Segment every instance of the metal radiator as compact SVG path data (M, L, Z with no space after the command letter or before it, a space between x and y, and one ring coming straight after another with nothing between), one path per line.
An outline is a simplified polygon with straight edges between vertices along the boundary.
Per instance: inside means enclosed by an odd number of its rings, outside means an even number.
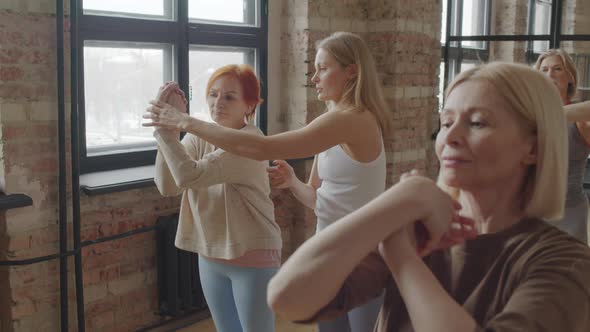
M193 312L206 310L207 306L203 294L199 278L198 263L198 254L181 250L175 247L174 243L178 221L178 214L159 217L157 221L157 269L158 283L159 315L176 316Z

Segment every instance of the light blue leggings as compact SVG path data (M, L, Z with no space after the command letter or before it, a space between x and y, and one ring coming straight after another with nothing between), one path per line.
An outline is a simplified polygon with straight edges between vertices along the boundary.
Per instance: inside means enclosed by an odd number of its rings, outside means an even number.
M347 313L329 321L322 321L318 323L319 332L370 332L374 330L378 315L384 299L384 293L382 295L361 306L351 310Z
M272 276L277 272L278 268L249 268L225 264L210 260L199 255L199 271L201 283L206 301L209 307L217 332L274 332L275 316L266 303L267 285Z

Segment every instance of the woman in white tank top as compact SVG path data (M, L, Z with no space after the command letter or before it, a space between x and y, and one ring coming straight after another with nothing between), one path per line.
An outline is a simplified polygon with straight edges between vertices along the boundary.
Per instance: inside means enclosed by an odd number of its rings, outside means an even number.
M315 73L312 78L319 100L326 102L328 111L316 118L303 128L271 136L257 136L199 120L179 111L170 105L160 102L152 102L144 117L152 121L143 125L179 129L197 136L228 152L259 160L274 160L275 167L269 168L271 183L274 187L290 189L296 198L308 207L314 209L318 217L318 230L360 207L384 191L385 185L386 166L383 137L389 133L388 108L384 100L373 57L364 41L354 33L338 32L318 42L316 46ZM320 332L344 331L359 332L372 331L382 300L376 300L334 321L320 324ZM291 167L281 159L310 157L316 155L308 183L304 183L297 179Z

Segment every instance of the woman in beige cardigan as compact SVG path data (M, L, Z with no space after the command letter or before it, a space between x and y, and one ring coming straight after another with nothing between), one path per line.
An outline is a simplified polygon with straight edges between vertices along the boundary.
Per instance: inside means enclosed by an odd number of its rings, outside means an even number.
M281 262L280 251L282 244L280 230L274 219L274 207L269 197L270 191L266 168L267 162L245 158L225 151L189 133L179 142L179 131L157 127L154 132L158 146L155 181L160 192L166 196L182 194L179 223L175 243L178 248L199 253L199 272L203 291L217 330L221 332L274 332L274 316L266 303L266 287L269 280L276 272ZM259 83L252 69L245 65L227 65L214 72L208 82L206 96L212 119L219 125L255 135L264 135L258 128L248 123L259 103ZM186 99L175 83L169 83L161 88L159 100L186 112Z

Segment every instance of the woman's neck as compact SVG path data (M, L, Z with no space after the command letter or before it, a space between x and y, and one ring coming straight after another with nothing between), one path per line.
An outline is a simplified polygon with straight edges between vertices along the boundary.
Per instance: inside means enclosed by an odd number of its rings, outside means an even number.
M341 99L338 101L331 100L326 102L328 112L329 111L336 111L349 110L354 107L354 105Z
M563 105L567 105L571 104L571 100L570 99L567 95L567 92L563 93L560 90L560 96L562 100Z
M524 215L520 193L511 195L504 190L491 190L466 191L460 191L459 198L462 207L461 214L474 219L478 234L494 233L510 227L520 221Z

